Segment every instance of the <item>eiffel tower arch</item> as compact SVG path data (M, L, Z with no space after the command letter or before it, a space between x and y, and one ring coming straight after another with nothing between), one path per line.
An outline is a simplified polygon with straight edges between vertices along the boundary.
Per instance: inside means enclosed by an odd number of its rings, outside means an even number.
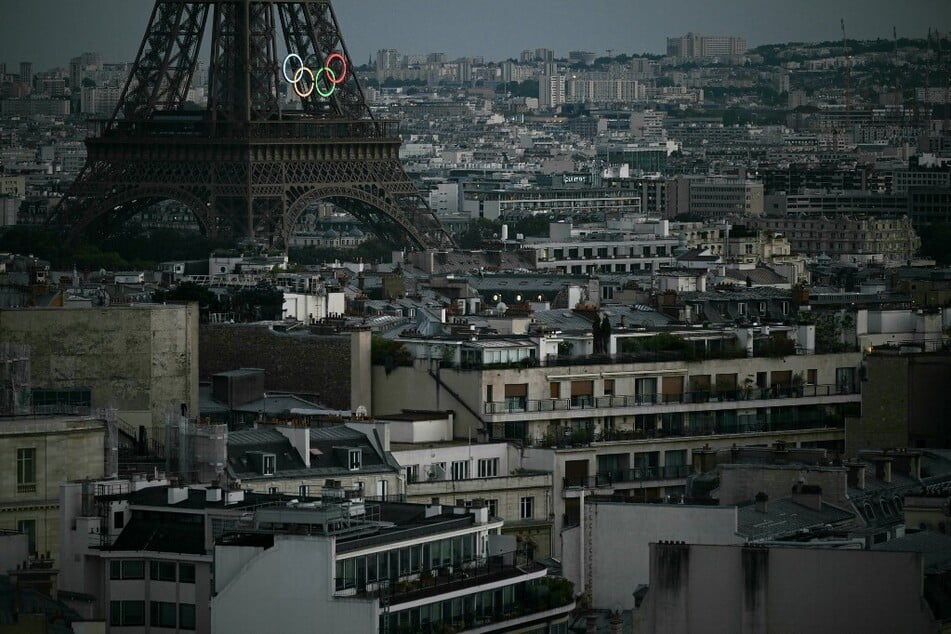
M87 141L87 162L51 218L73 237L123 221L159 200L176 200L190 210L206 235L217 237L247 237L274 245L287 245L299 215L318 201L329 201L354 215L386 242L415 249L449 248L453 242L399 163L399 122L375 118L367 105L329 0L155 0L147 30L114 113ZM201 110L186 109L186 99L195 73L202 41L210 27L211 37L207 106ZM282 89L295 97L295 108L285 108L279 95ZM288 54L278 54L279 37Z

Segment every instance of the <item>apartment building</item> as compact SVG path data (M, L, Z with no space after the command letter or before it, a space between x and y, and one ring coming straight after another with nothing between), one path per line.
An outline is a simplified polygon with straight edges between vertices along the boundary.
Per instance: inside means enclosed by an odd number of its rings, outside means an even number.
M667 54L681 60L709 57L724 56L737 56L744 55L747 49L746 38L731 36L706 36L690 32L683 36L667 38Z
M306 631L319 622L321 629L341 633L478 631L565 631L574 603L571 582L550 577L542 565L519 562L514 553L514 538L499 535L503 521L490 517L485 507L468 509L391 503L347 502L333 498L333 489L326 489L318 502L303 501L255 509L252 531L238 531L219 540L214 549L215 593L211 600L212 632L259 631ZM247 597L255 597L255 610L246 610Z
M666 217L672 218L678 215L687 214L709 220L724 219L733 216L761 216L764 210L763 184L741 179L677 176L669 183L668 204Z
M593 489L616 490L648 500L683 491L684 478L691 473L692 452L704 445L715 447L783 440L794 445L841 447L845 414L855 411L860 401L857 378L862 355L858 351L832 354L795 354L791 351L810 352L808 325L795 334L801 345L788 338L792 330L766 326L742 329L735 334L694 331L673 331L664 336L689 342L691 362L680 352L636 353L653 334L615 331L608 349L612 356L555 356L547 344L523 338L495 342L491 347L462 344L460 365L432 367L433 360L417 361L415 366L373 370L373 401L401 406L452 408L457 412L456 429L482 439L511 440L523 443L523 468L552 472L553 551L558 555L560 530L577 522L579 490ZM741 361L731 352L746 347ZM563 334L556 341L568 341Z
M113 446L108 442L106 421L98 418L49 416L51 417L16 417L4 419L0 430L0 528L25 533L29 538L30 554L47 553L49 558L59 563L60 537L62 526L59 515L59 486L61 482L84 477L101 478L107 474L107 459Z
M789 217L781 218L765 217L750 219L747 224L750 228L760 229L785 236L794 253L810 256L826 255L836 260L849 263L858 262L867 263L874 262L903 263L911 259L920 247L921 240L914 230L911 219L905 216L893 218L865 218Z
M454 440L453 414L444 412L407 411L378 417L373 424L389 426L390 449L394 458L401 466L405 480L405 501L413 503L443 503L467 508L486 507L490 517L503 519L502 534L514 536L520 553L530 559L540 559L550 556L552 536L551 507L552 475L548 472L523 468L519 449L510 442L473 442L468 439Z

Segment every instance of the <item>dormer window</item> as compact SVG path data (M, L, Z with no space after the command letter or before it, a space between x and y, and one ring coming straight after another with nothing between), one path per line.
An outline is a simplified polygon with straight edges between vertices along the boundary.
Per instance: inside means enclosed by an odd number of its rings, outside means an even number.
M274 475L276 470L276 456L272 454L264 454L262 462L262 475Z
M362 451L359 449L350 449L348 453L348 458L349 469L352 471L361 469L362 465Z

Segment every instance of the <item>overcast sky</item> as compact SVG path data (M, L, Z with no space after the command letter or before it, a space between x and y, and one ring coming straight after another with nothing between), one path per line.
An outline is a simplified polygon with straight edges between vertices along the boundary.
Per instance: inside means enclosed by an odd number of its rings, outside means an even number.
M894 24L900 36L924 37L929 26L945 33L951 29L951 0L446 0L338 0L333 4L353 61L364 64L378 48L392 48L411 53L446 52L451 57L483 55L491 61L514 57L524 48L551 47L561 57L571 50L587 50L602 54L610 48L617 53L665 52L665 37L693 31L704 34L745 36L750 46L772 42L833 40L841 38L839 19L845 18L849 38L890 38ZM153 5L152 0L0 0L0 63L15 64L22 60L34 61L34 71L67 65L69 58L85 51L101 52L107 62L133 60Z

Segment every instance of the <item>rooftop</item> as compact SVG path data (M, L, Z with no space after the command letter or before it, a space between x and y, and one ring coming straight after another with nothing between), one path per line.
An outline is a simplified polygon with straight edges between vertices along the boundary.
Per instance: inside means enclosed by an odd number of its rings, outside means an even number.
M855 517L852 513L823 502L819 511L793 501L792 497L786 497L768 501L765 513L758 510L755 503L749 503L738 507L738 527L737 534L751 541L761 541L786 538L810 529L822 527L848 521Z

